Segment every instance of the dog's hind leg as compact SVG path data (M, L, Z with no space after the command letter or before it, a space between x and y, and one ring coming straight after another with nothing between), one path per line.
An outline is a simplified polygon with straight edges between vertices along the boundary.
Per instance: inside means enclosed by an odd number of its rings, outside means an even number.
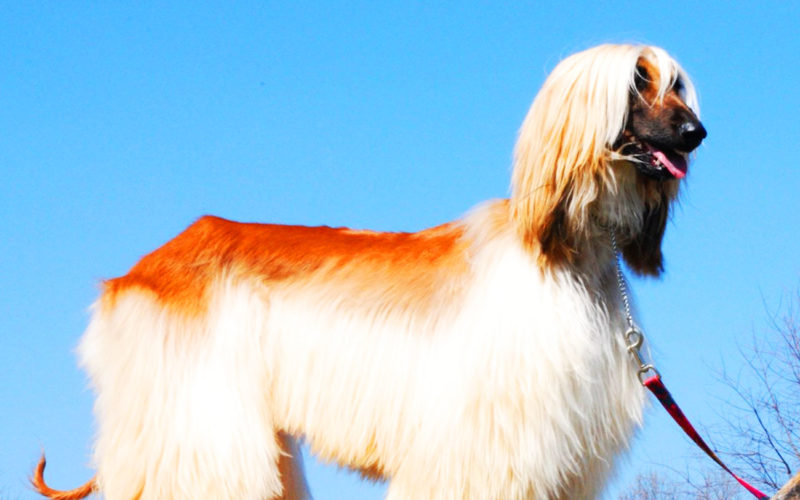
M294 438L283 433L279 433L278 436L281 452L279 459L278 468L283 489L283 494L278 498L281 500L302 500L310 498L310 496L304 474L301 451L299 446Z
M252 298L229 288L221 292L202 316L185 318L162 306L152 295L132 291L118 297L112 305L100 304L81 344L80 353L97 392L96 412L98 432L95 455L99 488L107 499L272 499L287 495L302 496L304 489L299 471L285 454L296 452L290 439L275 434L268 405L266 370L260 344L262 312Z

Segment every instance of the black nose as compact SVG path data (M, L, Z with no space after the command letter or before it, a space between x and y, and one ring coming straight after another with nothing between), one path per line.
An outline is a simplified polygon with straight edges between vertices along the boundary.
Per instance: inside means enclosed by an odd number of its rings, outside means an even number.
M690 120L682 123L679 127L678 131L683 142L682 147L687 151L694 150L708 134L702 124L698 121Z

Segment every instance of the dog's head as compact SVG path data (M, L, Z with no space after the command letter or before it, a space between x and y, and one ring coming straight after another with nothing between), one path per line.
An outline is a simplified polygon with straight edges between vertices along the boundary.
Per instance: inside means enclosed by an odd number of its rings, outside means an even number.
M706 136L706 132L693 109L687 103L686 77L675 70L667 74L648 58L642 56L637 63L631 84L627 119L623 130L613 147L627 157L644 176L657 180L683 179L687 174L689 153L696 149Z
M656 275L662 271L661 243L671 203L677 195L680 182L687 174L690 154L707 135L699 119L693 84L681 67L663 50L655 47L624 45L603 45L571 56L560 63L546 80L523 123L516 148L512 188L512 215L525 244L536 252L542 268L586 262L593 259L591 242L604 238L609 230L616 232L628 265L638 273Z

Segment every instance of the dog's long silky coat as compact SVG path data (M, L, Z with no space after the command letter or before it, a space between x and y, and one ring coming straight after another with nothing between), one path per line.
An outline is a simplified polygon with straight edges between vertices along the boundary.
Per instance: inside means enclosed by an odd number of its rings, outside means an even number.
M413 234L239 223L206 216L134 266L127 275L107 281L78 352L97 394L96 477L80 489L60 493L45 486L42 462L32 480L39 491L54 498L77 498L98 490L108 499L262 499L307 497L296 441L304 439L319 457L388 481L388 499L586 499L599 495L617 454L625 448L642 415L644 393L626 349L609 232L614 230L628 265L640 274L658 275L662 269L661 243L669 208L688 169L688 154L704 139L692 83L677 63L658 47L605 44L562 60L545 82L522 125L515 153L511 198L483 204L458 221Z

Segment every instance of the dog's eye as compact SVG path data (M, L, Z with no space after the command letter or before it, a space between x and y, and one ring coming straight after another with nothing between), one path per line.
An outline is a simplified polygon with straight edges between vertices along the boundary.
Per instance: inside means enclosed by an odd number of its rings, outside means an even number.
M679 77L678 77L673 84L673 90L677 93L681 93L684 89L684 84L681 78Z
M636 72L634 76L634 83L636 90L640 92L646 89L650 80L647 70L644 66L638 65L636 67Z

